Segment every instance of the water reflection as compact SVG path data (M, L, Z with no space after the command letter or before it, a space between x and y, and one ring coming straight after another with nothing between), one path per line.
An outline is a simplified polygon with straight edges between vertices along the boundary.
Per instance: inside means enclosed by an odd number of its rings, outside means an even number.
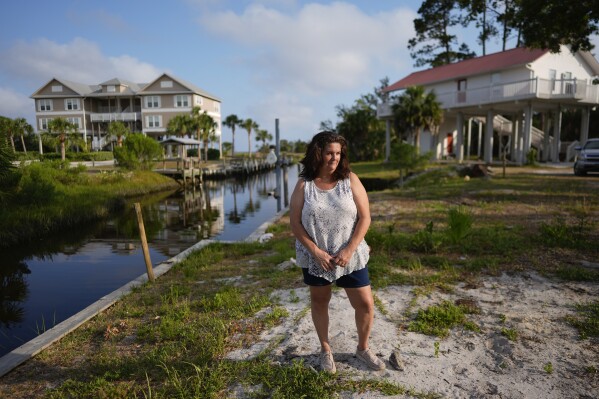
M242 240L281 209L281 198L288 205L288 185L297 182L297 170L282 168L282 182L275 172L251 176L241 180L208 181L200 188L186 191L157 193L132 200L114 213L110 219L86 224L23 246L3 249L0 259L0 357L34 337L40 332L40 325L50 328L145 272L145 264L139 241L139 234L133 202L140 202L150 251L151 262L155 265L183 251L202 239ZM275 198L273 193L282 191L285 195Z
M24 313L21 303L25 301L28 295L28 286L24 275L32 273L24 262L17 262L8 265L7 267L0 268L0 324L8 328L12 325L22 322Z

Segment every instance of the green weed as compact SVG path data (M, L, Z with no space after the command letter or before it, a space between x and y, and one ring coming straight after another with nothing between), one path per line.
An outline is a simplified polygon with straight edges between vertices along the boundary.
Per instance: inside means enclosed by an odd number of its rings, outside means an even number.
M599 272L591 270L578 266L562 265L555 271L555 275L560 278L567 281L589 281L587 282L599 281Z
M409 243L409 249L410 249L416 252L429 253L433 253L437 250L441 243L441 240L434 234L433 229L434 224L433 221L429 221L424 228L413 235Z
M515 341L517 340L519 335L517 330L513 329L506 328L502 328L501 330L501 334L511 341Z
M467 322L466 315L469 311L465 307L454 304L448 301L444 301L439 305L435 305L431 306L426 309L420 309L417 314L415 320L409 324L409 330L443 338L449 335L449 330L459 325L465 325ZM472 325L468 326L471 330Z
M577 304L575 307L578 314L575 316L570 316L565 319L577 329L582 340L591 337L599 337L599 301L583 304Z
M543 368L546 373L551 374L553 373L553 366L551 362L549 362L545 364Z
M450 208L447 215L448 217L448 227L445 234L449 242L454 245L460 244L464 240L471 234L473 221L472 213L462 206Z

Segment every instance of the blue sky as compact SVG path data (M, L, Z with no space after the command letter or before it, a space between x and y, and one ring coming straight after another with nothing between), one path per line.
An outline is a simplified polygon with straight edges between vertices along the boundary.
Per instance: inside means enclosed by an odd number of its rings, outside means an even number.
M413 25L421 0L397 1L388 0L320 1L276 0L235 1L231 0L109 0L101 1L69 0L4 1L1 7L2 23L0 27L0 116L25 117L34 125L34 105L30 95L54 77L90 84L95 84L116 77L140 83L151 81L166 71L221 98L223 118L230 114L253 119L274 135L275 118L279 118L281 138L291 140L309 140L324 119L336 122L336 105L350 105L362 94L370 93L383 77L388 76L392 83L415 70L406 43L413 35ZM236 148L244 150L246 140L236 135ZM223 140L230 141L231 134L228 128L223 128ZM498 51L500 45L492 43L490 52ZM469 41L471 48L480 53L480 47Z

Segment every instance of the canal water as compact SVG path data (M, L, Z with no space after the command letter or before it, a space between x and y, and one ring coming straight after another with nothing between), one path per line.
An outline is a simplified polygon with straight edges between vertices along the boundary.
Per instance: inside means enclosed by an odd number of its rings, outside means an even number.
M0 357L48 329L70 317L97 300L146 272L135 211L132 202L119 214L108 220L87 225L49 237L23 248L4 248L0 257ZM203 239L234 241L245 239L263 223L288 206L289 197L298 179L298 166L294 165L280 170L258 174L242 179L231 179L216 181L205 181L203 187L194 191L155 194L134 200L141 203L152 264L156 265L174 256Z

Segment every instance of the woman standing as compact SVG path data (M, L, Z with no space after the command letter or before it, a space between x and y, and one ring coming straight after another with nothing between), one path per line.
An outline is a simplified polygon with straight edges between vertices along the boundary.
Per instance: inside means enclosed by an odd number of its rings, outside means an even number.
M302 267L304 281L310 288L312 318L321 346L320 360L322 369L335 374L336 369L329 341L329 304L332 293L331 285L334 281L337 286L344 288L354 310L358 336L356 355L372 370L384 370L386 365L369 349L368 342L374 318L374 307L367 267L369 248L364 239L371 221L367 194L358 177L350 171L345 138L335 133L326 131L314 135L301 162L304 167L290 200L290 222L292 231L296 238L297 263Z

